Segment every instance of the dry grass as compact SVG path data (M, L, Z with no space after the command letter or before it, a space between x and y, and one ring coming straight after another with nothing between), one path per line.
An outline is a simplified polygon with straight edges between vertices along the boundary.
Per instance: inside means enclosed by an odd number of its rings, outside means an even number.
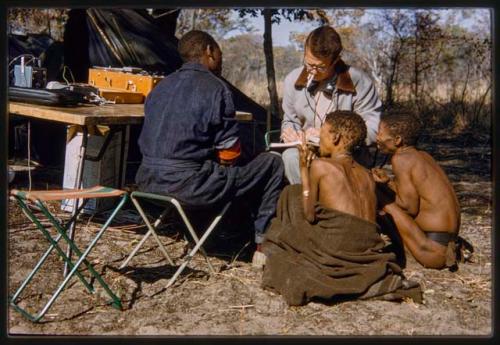
M25 334L128 335L341 335L489 335L491 331L491 264L492 260L491 231L491 181L486 168L491 157L491 149L484 144L459 142L442 142L443 132L427 138L426 147L443 165L455 188L462 207L462 220L461 235L475 246L473 262L462 264L457 272L441 271L423 268L410 259L404 271L406 277L419 282L424 292L424 304L418 305L409 300L399 303L380 301L348 301L331 305L314 302L302 307L287 307L280 295L260 288L261 272L253 269L248 259L243 260L240 255L243 248L237 248L233 254L223 258L214 256L209 257L217 272L211 276L206 273L206 263L201 255L195 256L182 276L172 289L165 290L165 285L175 269L167 264L153 241L148 240L138 256L134 257L126 271L116 269L146 232L144 226L137 224L115 224L108 230L89 257L114 292L121 296L125 310L118 311L106 305L107 299L99 287L96 295L85 293L81 283L74 278L53 306L43 324L32 324L10 308L8 319L10 332ZM16 205L9 202L9 293L13 292L48 245L38 230L24 231L29 223ZM49 264L23 294L23 302L40 306L61 277L55 267L61 267L62 262L52 255L48 259ZM176 231L167 231L160 236L170 253L176 257L184 252L187 244ZM81 246L94 235L100 222L96 217L85 218L77 230L77 243ZM64 218L55 203L50 208ZM458 160L466 164L443 164Z

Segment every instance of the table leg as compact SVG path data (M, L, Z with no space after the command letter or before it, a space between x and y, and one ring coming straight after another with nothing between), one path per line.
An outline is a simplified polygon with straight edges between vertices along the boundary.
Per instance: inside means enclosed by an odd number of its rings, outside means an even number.
M257 121L254 119L252 119L252 123L253 139L253 147L252 156L255 157L256 147L256 133Z
M75 180L75 188L80 189L82 184L84 168L84 164L87 146L88 138L88 131L87 126L83 126L82 143L80 147L80 151L76 175ZM74 238L74 234L76 223L76 219L71 225L69 229L69 237L73 242ZM75 215L78 209L79 199L74 199L73 207L72 212L72 217ZM72 251L70 246L68 246L66 254L70 261L72 255ZM64 277L69 273L69 267L67 263L65 263L64 268Z
M124 159L125 149L126 137L127 129L128 125L124 126L120 126L121 137L120 150L119 171L118 184L117 188L122 188L122 184L124 183L123 170L124 163L126 166L125 157Z

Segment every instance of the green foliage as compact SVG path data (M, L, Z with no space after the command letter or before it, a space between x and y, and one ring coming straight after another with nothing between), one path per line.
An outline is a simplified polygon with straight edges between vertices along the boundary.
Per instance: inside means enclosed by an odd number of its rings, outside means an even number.
M328 23L328 19L324 10L320 9L307 9L298 8L294 9L271 9L271 20L272 24L279 24L283 18L284 19L290 21L301 21L306 20L313 21L317 21L323 24ZM257 17L263 14L263 9L239 9L238 11L240 19L248 16L253 17Z

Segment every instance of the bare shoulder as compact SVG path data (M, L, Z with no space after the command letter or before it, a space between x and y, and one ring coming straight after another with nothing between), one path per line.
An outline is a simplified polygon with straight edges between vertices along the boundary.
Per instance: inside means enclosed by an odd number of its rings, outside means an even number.
M319 175L330 174L338 174L342 172L342 167L341 163L331 159L324 158L320 158L312 161L311 166L311 173L317 176Z
M323 170L337 170L341 168L342 164L339 162L333 159L324 158L320 158L312 161L311 166L311 168Z
M392 156L391 162L393 170L402 172L405 171L410 171L414 167L423 161L424 159L417 150L410 151L399 153Z
M427 152L422 150L419 150L418 152L421 156L424 159L428 162L430 162L434 164L438 164L436 160Z
M356 162L354 162L356 174L361 177L366 184L375 187L375 182L373 178L373 176L370 170L369 170L363 166Z

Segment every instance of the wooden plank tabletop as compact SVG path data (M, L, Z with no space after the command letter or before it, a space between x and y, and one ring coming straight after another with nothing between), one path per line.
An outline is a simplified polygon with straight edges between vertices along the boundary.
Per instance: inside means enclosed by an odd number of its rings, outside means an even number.
M9 102L9 113L22 116L77 125L117 125L138 124L143 121L144 113L144 104L107 104L99 106L93 105L86 105L74 107L61 107L47 106L15 102ZM236 119L239 121L251 121L253 118L252 113L236 111Z
M73 107L56 107L31 104L14 102L9 102L9 112L18 115L46 120L60 122L68 124L81 125L115 125L138 124L142 122L144 115L144 108L143 104L108 104L100 106L88 105Z

